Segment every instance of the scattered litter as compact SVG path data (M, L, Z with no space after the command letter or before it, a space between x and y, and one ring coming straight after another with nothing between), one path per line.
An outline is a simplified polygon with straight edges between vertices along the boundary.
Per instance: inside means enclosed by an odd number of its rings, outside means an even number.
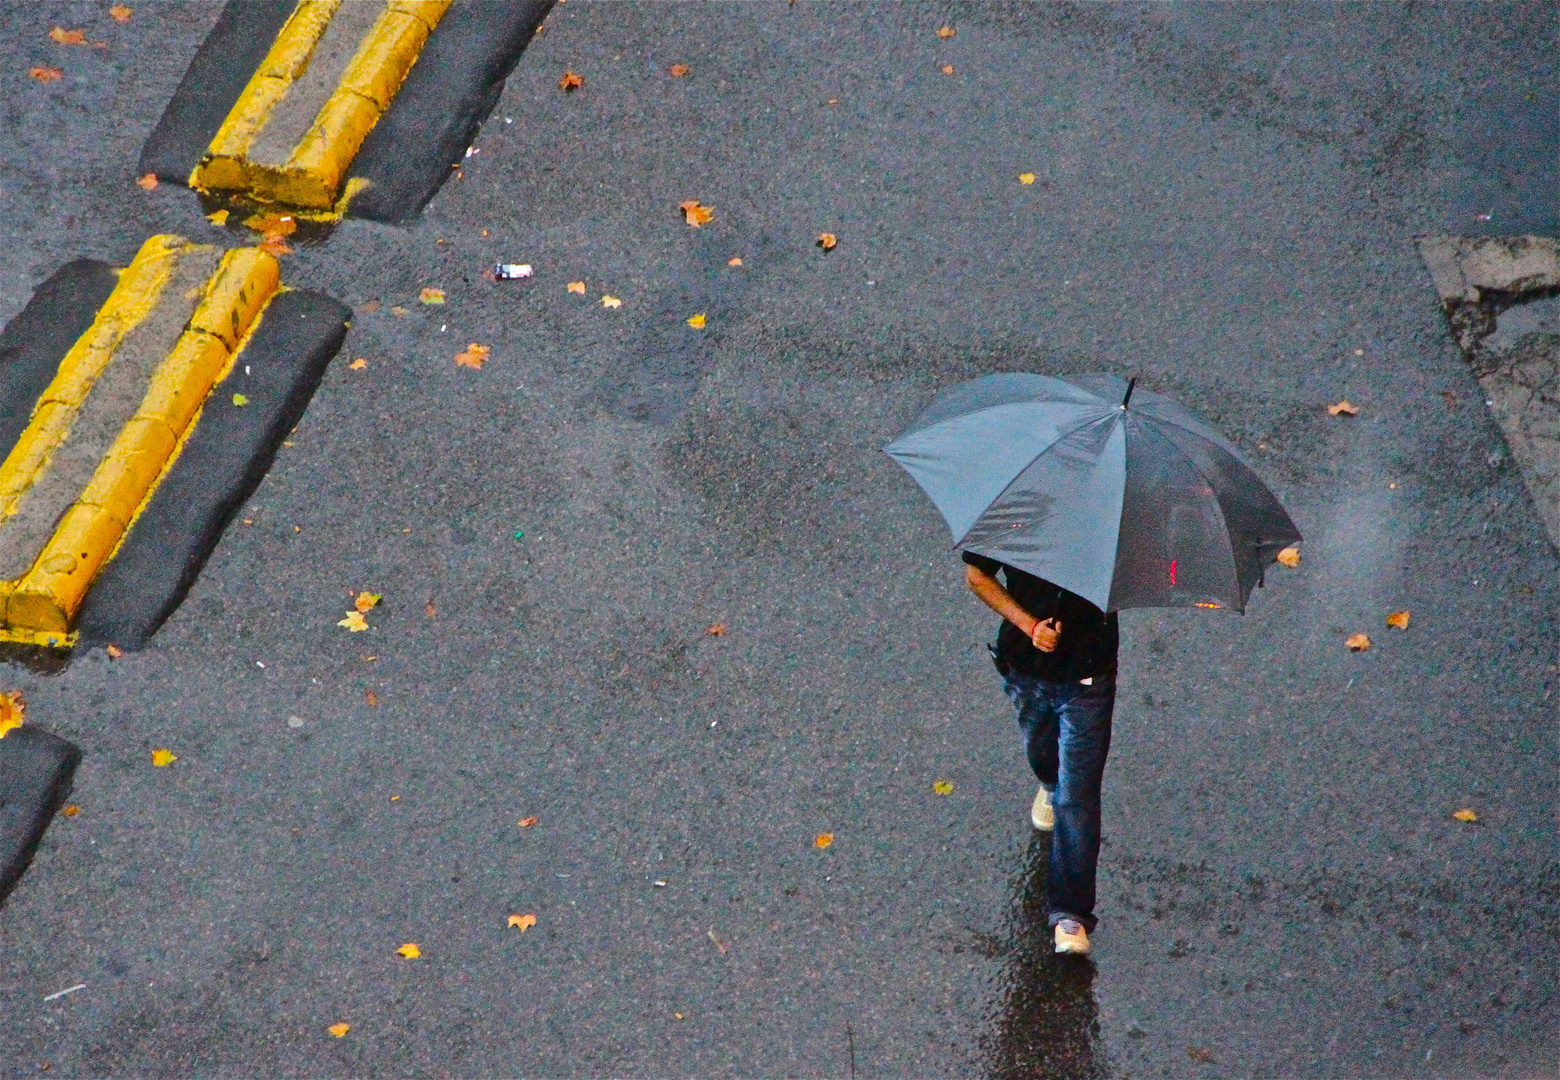
M52 1001L86 988L88 984L84 983L80 983L63 990L54 993L44 997L42 1001L47 1002Z
M718 720L712 721L710 725L710 729L712 730L716 728L718 724Z
M514 538L517 540L521 539L525 536L523 530L517 530L514 535Z
M513 264L497 263L493 271L494 277L499 280L508 280L528 278L533 275L533 268L531 264Z
M295 715L289 716L286 722L288 727L294 729L303 728L305 721L300 717Z
M256 666L262 669L264 669L266 665L260 661L256 661Z
M664 880L653 880L653 886L658 887L666 887L668 883Z

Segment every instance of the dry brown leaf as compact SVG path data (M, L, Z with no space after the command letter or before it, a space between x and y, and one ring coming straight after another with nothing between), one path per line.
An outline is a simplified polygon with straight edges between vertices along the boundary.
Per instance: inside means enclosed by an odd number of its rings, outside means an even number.
M357 611L365 613L378 605L382 599L382 595L363 591L357 594L354 601L354 605Z
M508 926L516 928L522 933L537 924L537 918L535 914L528 913L526 914L513 914L508 917Z
M1391 613L1386 618L1386 623L1389 627L1393 627L1406 631L1409 625L1411 617L1411 613L1408 609Z
M83 30L67 30L56 25L47 35L55 42L64 45L87 45L87 40Z
M1300 564L1301 558L1299 548L1292 545L1280 551L1276 557L1278 562L1286 567L1295 568Z
M1368 636L1363 633L1357 633L1347 638L1345 642L1346 646L1352 651L1357 652L1362 652L1368 650L1371 646L1371 642Z
M1478 820L1478 816L1475 811L1470 808L1464 808L1456 811L1451 815L1455 820L1465 823L1473 823Z
M477 370L481 370L484 361L489 357L490 347L471 342L466 350L456 355L454 359L456 364Z
M743 260L739 257L734 257L728 260L728 266L735 267L743 267Z
M426 605L424 610L426 616L433 617L437 615L437 610L434 601L430 600Z
M583 87L583 77L568 69L560 79L558 84L560 89L566 92L570 92Z
M123 650L113 644L109 644L105 650L108 656L112 659L118 659L124 655Z
M133 9L127 6L121 5L114 5L109 10L109 14L116 22L125 23L129 21L133 13Z
M1358 407L1350 403L1346 398L1336 404L1327 406L1327 410L1329 414L1336 417L1341 415L1350 417L1357 416L1359 411Z
M835 836L831 833L820 833L815 837L814 846L820 850L829 847L833 842Z
M684 64L672 64L669 69L669 74L675 78L680 78L685 76L691 72L691 66Z
M368 706L378 706L379 702L379 698L372 689L365 689L365 701Z
M567 292L583 295L586 292L585 281L581 281L571 282L567 284Z
M945 75L951 75L955 74L955 69L953 65L949 64L942 65L941 72Z
M350 1029L350 1025L344 1022L339 1022L328 1027L327 1031L335 1037L340 1038L346 1035Z
M684 214L686 223L693 227L700 227L713 219L713 207L705 206L695 200L685 200L679 204L679 208Z
M354 360L349 366L349 370L363 370L367 368L368 364L365 358L360 357Z
M169 750L165 748L153 749L151 756L151 760L154 767L166 767L178 760L177 756Z
M406 943L396 950L398 954L404 958L411 959L420 957L420 946L416 943Z
M945 40L953 38L956 34L957 30L950 25L944 25L936 31L938 37Z
M29 77L41 83L46 83L62 79L64 73L61 69L43 66L34 66L29 69Z
M531 816L519 820L517 824L521 828L529 828L537 824L538 820L537 816Z
M377 300L372 300L362 304L360 310L365 313L377 313L380 309L382 304Z
M399 305L393 305L390 310L393 316L400 317L405 315L408 313L408 309Z
M1213 1063L1214 1059L1211 1050L1206 1048L1188 1047L1188 1055L1195 1061L1202 1063Z
M831 233L825 232L818 235L815 243L825 252L831 251L837 244L837 237Z
M419 301L424 304L435 305L445 304L445 294L442 289L427 287L423 287L419 293Z
M726 632L726 626L722 623L711 624L706 630L705 633L710 636L723 636Z
M63 816L70 817L76 816L80 811L79 805L74 804L70 804L63 807L60 812Z
M21 690L7 692L0 696L0 739L4 738L7 732L23 725L25 710L25 705Z

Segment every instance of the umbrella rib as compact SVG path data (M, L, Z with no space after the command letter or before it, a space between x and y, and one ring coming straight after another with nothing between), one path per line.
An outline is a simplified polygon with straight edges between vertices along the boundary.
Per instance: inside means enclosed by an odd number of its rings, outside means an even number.
M975 518L965 534L955 541L949 550L957 550L968 538L978 524L996 503L1000 501L1019 479L1043 457L1067 438L1093 423L1097 422L1101 416L1083 421L1061 433L1048 445L1027 462Z

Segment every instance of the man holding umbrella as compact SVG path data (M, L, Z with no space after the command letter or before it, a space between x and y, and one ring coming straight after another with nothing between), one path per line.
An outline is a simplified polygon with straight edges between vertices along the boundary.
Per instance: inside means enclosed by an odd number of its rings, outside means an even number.
M1018 714L1029 762L1041 784L1030 813L1035 828L1053 831L1047 878L1049 913L1057 953L1087 954L1097 921L1094 912L1101 819L1101 792L1116 693L1117 611L1131 607L1189 606L1243 610L1249 593L1278 553L1301 538L1286 512L1229 442L1174 400L1144 391L1133 403L1133 385L1108 374L1058 378L1010 372L976 379L943 393L886 451L912 474L943 515L962 549L971 590L1004 618L993 655Z

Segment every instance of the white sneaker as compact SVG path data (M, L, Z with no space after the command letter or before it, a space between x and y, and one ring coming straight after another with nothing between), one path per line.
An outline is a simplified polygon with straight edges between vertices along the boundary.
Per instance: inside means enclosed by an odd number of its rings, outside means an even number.
M1041 786L1032 804L1031 817L1033 825L1037 830L1050 831L1054 828L1055 818L1051 798L1051 794L1045 787Z
M1086 955L1090 953L1091 948L1086 929L1077 921L1070 919L1062 919L1054 926L1054 951L1059 954L1067 954Z

